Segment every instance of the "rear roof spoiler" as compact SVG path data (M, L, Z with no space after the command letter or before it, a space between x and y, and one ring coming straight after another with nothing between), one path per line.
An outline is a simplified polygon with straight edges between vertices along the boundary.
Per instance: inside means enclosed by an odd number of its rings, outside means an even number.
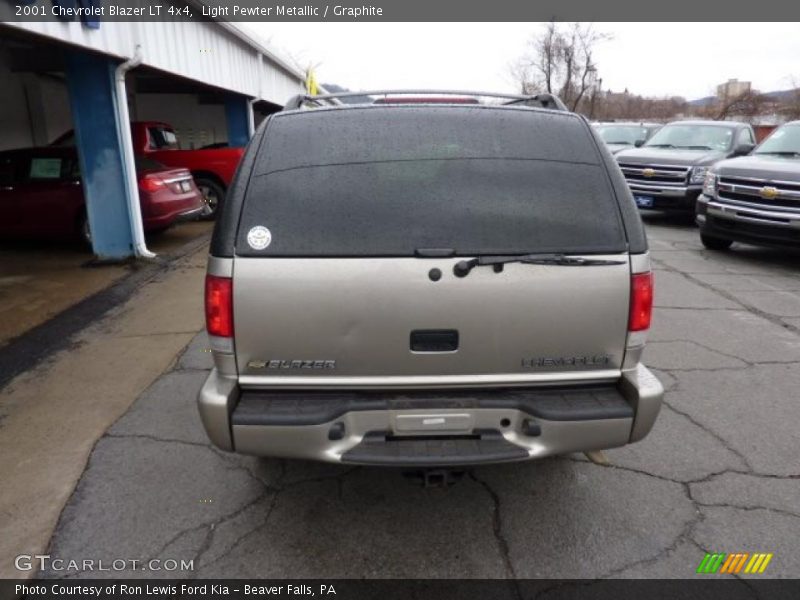
M437 97L437 103L441 103L441 96L478 97L498 98L508 100L500 105L520 105L568 112L568 109L558 96L548 93L542 93L534 95L502 94L504 93L451 90L428 90L413 89L409 90L396 90L352 91L313 95L304 94L293 96L286 104L283 110L295 110L307 105L317 106L332 105L341 105L340 98L368 97L411 96L429 95Z

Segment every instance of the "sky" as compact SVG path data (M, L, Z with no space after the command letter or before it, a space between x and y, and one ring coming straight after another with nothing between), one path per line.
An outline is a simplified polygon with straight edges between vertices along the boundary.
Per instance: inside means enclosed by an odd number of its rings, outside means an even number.
M543 25L533 23L253 23L239 24L304 66L315 65L319 83L334 83L355 90L398 88L464 89L481 91L516 92L517 87L509 73L509 66L525 52L527 42ZM800 23L594 23L594 28L613 37L597 46L596 60L604 89L656 96L679 95L691 100L714 94L716 85L732 78L751 82L759 91L770 91L800 86Z

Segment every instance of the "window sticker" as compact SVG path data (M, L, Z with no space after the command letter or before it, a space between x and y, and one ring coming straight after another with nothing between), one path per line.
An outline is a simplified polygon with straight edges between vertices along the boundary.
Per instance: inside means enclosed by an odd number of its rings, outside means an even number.
M248 231L247 238L248 245L253 249L258 250L262 250L266 248L270 245L272 238L270 230L263 226L255 226Z
M62 159L58 158L33 158L31 161L29 176L32 179L59 179L61 175L61 169Z

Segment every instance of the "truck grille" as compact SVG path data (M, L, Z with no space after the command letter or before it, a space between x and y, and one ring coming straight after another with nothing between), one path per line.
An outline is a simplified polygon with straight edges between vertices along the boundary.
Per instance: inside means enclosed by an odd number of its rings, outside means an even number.
M620 168L629 183L648 184L653 184L663 186L670 186L681 187L686 185L690 167L665 165L649 165L625 163L619 163Z
M772 182L765 180L737 178L721 177L718 183L717 201L722 204L728 204L732 206L758 208L768 208L775 211L796 213L800 212L800 183L780 182Z

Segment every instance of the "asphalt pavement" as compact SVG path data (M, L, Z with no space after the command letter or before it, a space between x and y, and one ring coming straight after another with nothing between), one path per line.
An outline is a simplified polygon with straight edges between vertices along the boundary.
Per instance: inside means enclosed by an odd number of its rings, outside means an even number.
M608 451L606 467L577 454L539 461L476 468L451 488L424 488L406 479L398 471L235 456L210 447L198 418L194 399L211 365L204 334L199 332L172 369L150 386L96 444L87 467L59 520L48 554L64 559L194 561L192 570L84 572L81 576L281 577L505 578L692 577L706 552L767 552L775 554L763 577L786 577L800 574L800 288L800 253L737 245L726 253L703 250L695 228L660 216L646 218L656 274L656 313L645 360L667 387L666 402L653 432L641 443ZM46 569L42 577L76 577L75 573Z

